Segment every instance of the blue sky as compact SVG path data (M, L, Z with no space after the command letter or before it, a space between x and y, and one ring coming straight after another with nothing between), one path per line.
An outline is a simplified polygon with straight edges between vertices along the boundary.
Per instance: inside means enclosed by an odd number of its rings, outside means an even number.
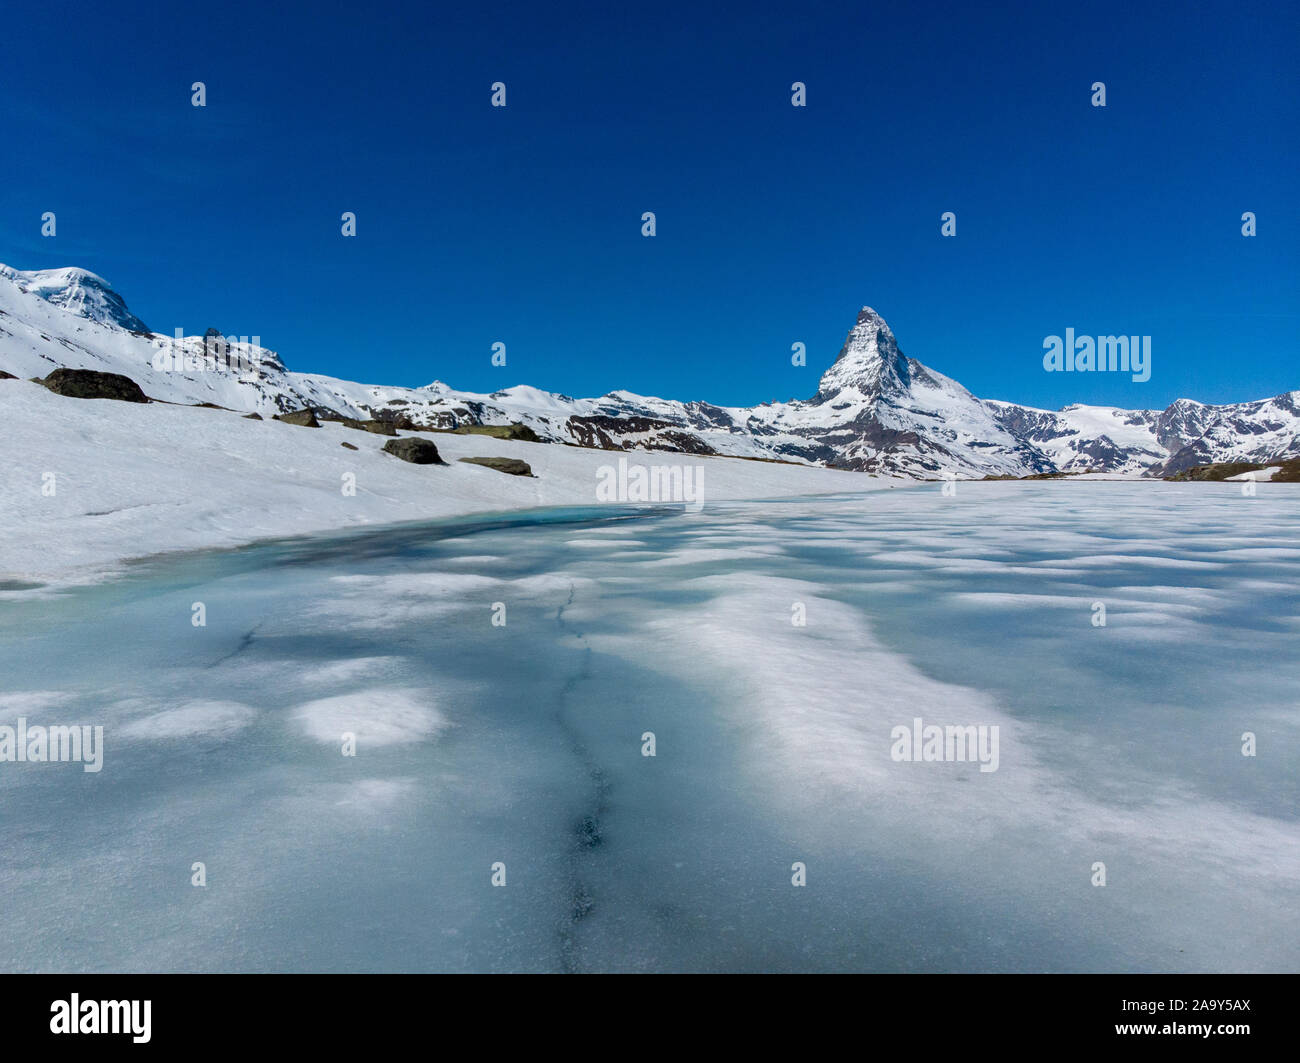
M293 368L379 383L419 385L435 379L478 392L524 383L579 396L617 389L736 405L811 395L863 303L891 322L903 350L983 395L1053 408L1072 401L1156 408L1180 396L1227 403L1300 388L1300 215L1296 210L1300 45L1291 4L1003 4L998 13L968 3L873 6L859 3L684 4L147 4L128 1L92 7L10 6L0 41L5 151L0 159L0 260L22 269L80 264L107 277L153 330L258 335ZM1154 372L1146 384L1115 374L1046 374L1041 365L1043 338L1072 327L1080 334L1151 334ZM59 235L40 237L40 215L55 210ZM506 82L508 107L490 107L490 85ZM342 211L357 212L357 237L340 236ZM940 214L957 213L957 237L940 237ZM192 82L207 83L208 107L190 106ZM790 106L792 82L807 83L808 107ZM793 342L807 344L808 367L789 365ZM1106 82L1107 107L1090 106L1092 82ZM1240 215L1257 213L1258 236L1242 237ZM639 235L645 210L657 213L658 235ZM495 341L507 343L507 367L489 365Z

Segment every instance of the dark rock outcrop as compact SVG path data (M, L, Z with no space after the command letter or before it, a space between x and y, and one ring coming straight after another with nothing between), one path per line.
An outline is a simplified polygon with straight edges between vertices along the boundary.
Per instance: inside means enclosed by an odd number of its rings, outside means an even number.
M91 370L59 368L53 371L41 383L51 391L62 396L93 399L108 399L140 403L146 403L150 401L135 381L125 375Z
M313 410L309 408L305 408L287 413L276 415L274 419L288 424L316 428L320 427L319 423Z
M1300 457L1264 463L1242 462L1212 463L1185 468L1164 478L1176 482L1201 481L1225 481L1232 477L1273 467L1278 467L1279 471L1274 474L1269 482L1300 482Z
M521 476L533 476L531 468L527 462L517 459L502 457L462 457L457 460L466 463L481 465L507 474Z
M379 420L362 421L344 417L341 422L344 426L352 429L366 431L376 434L381 434L389 436L396 436L396 426L389 421Z
M391 440L384 445L383 451L408 462L423 465L434 464L447 464L441 460L436 445L429 440L419 437L404 437Z
M449 413L435 413L433 417L420 421L414 420L403 410L384 408L376 409L362 406L372 414L373 422L388 424L395 429L424 432L448 431L454 428L457 422L454 416ZM404 400L398 400L403 405L410 405ZM381 431L372 427L371 431Z
M590 448L612 450L627 450L637 448L712 456L717 452L699 437L665 420L643 416L573 415L568 418L565 427L578 445ZM624 441L618 437L629 434L638 438Z
M501 439L520 440L532 442L545 442L531 428L521 423L516 422L506 425L461 424L453 430L457 434L471 434L486 435Z

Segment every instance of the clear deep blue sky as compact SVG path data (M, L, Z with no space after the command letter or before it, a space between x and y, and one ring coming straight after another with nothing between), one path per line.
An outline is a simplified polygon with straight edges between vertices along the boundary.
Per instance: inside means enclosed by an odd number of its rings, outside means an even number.
M420 385L436 379L479 392L524 383L579 396L617 389L736 405L812 394L863 303L885 315L905 351L983 395L1054 408L1072 400L1154 408L1181 396L1224 403L1300 388L1300 214L1297 210L1299 37L1294 3L1056 4L670 3L151 4L120 3L9 6L0 39L4 155L0 156L0 260L23 269L79 264L107 277L153 330L258 335L293 368L379 383ZM1072 326L1081 334L1151 334L1154 374L1144 385L1114 374L1046 374L1041 367L1043 338ZM56 211L58 236L40 237L40 214ZM506 82L508 107L490 107L490 84ZM191 82L207 83L208 107L190 106ZM507 368L490 367L492 342L508 344ZM341 237L339 215L356 211L358 236ZM808 84L808 107L790 106L792 82ZM940 214L957 213L957 237L940 237ZM790 366L792 342L807 344L808 368ZM1092 82L1107 83L1107 108L1090 106ZM657 212L658 236L642 238L640 215ZM1258 236L1242 237L1240 215L1257 212Z

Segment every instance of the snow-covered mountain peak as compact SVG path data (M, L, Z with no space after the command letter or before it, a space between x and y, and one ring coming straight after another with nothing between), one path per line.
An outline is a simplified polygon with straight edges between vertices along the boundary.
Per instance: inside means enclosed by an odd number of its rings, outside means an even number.
M854 389L868 396L905 391L910 385L910 371L907 358L900 351L891 329L882 317L871 307L863 306L835 362L821 378L818 395L821 399L829 398L846 389Z
M113 324L134 332L148 332L148 326L128 310L125 302L102 277L82 268L68 267L44 270L22 271L0 264L0 276L14 282L20 290L34 295L69 312L102 324Z

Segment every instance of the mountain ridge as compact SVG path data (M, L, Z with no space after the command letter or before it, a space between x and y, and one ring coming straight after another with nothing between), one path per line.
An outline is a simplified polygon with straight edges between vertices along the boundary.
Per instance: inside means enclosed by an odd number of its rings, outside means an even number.
M452 430L466 426L524 424L543 440L614 449L643 449L772 459L919 479L1091 471L1163 477L1201 463L1272 460L1300 455L1300 390L1249 402L1219 405L1179 398L1161 411L1070 404L1054 412L975 395L955 380L904 354L886 320L870 306L862 306L840 352L823 374L813 397L741 407L663 399L619 391L584 400L520 384L485 395L458 391L436 380L419 388L371 385L289 370L275 352L242 339L228 342L212 329L203 337L169 337L152 333L102 277L77 267L22 272L0 264L0 369L21 376L44 376L57 367L99 369L131 376L155 399L192 404L209 403L266 415L309 406L326 416L380 419L411 430ZM214 335L225 345L217 349L239 368L214 362Z

